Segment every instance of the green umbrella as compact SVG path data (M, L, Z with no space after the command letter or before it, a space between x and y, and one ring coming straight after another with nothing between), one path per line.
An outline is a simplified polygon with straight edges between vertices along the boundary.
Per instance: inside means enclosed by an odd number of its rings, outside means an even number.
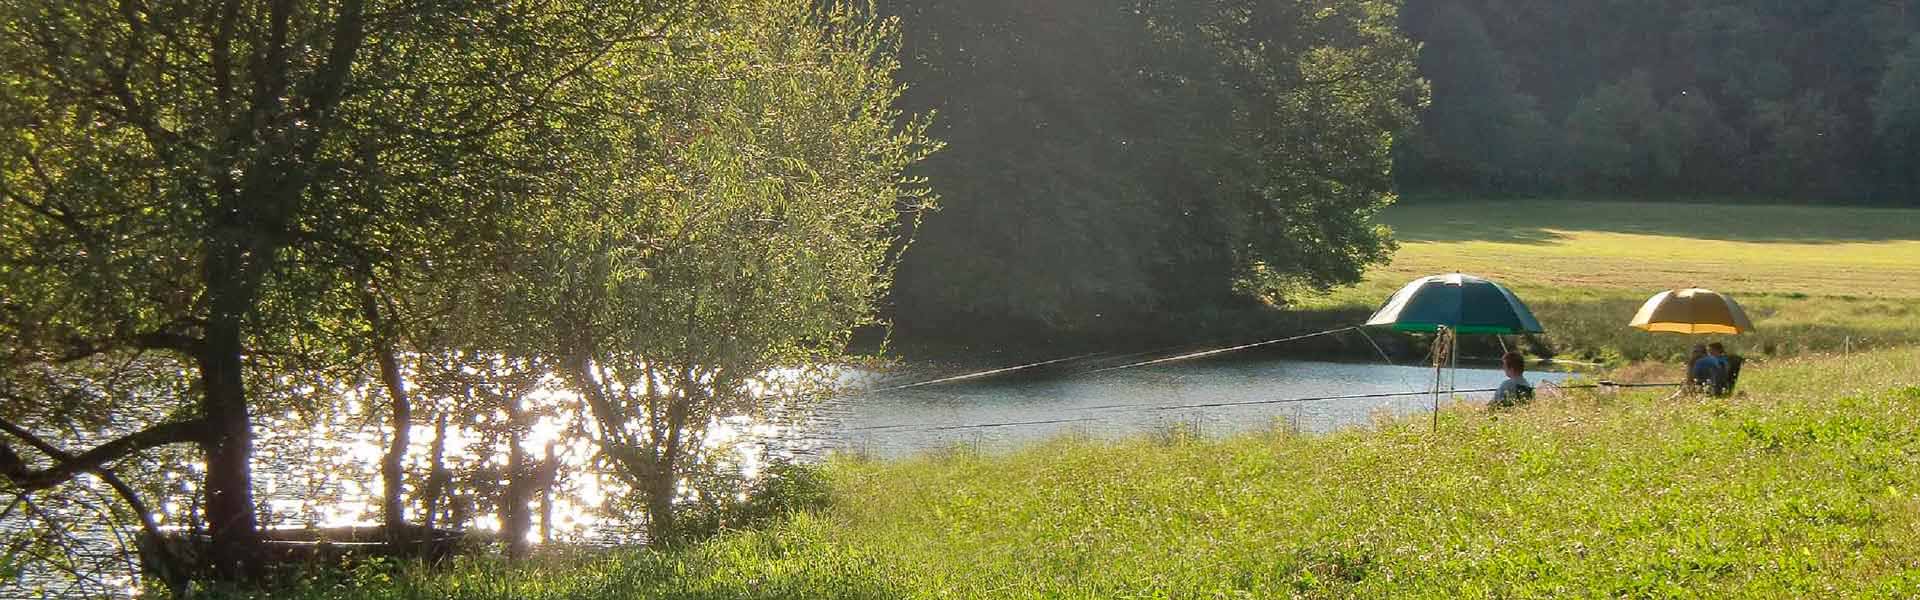
M1544 332L1542 328L1525 304L1503 286L1482 278L1456 273L1424 277L1410 282L1393 295L1367 322L1367 326L1386 326L1398 331L1437 334L1445 329L1455 335L1444 337L1448 342L1448 358L1457 366L1457 334L1486 334L1503 335ZM1434 387L1434 429L1438 427L1441 365L1436 360Z
M1398 331L1432 333L1444 328L1459 334L1488 334L1511 335L1527 333L1542 333L1543 329L1526 305L1503 286L1482 278L1456 273L1421 278L1409 283L1392 296L1367 322L1367 326L1387 326Z

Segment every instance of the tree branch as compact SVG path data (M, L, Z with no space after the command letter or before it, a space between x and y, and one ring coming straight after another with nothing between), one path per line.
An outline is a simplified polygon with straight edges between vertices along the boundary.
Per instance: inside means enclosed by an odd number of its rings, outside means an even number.
M189 356L198 356L201 351L201 339L181 330L197 325L194 321L182 318L171 322L151 331L136 333L123 330L112 337L92 340L76 339L68 342L70 349L53 360L58 363L69 363L85 359L119 349L130 348L141 350L170 350Z
M0 182L0 197L26 208L57 224L66 230L90 250L98 250L99 235L65 209L48 204L35 203L22 194L16 193L4 184ZM37 171L42 171L37 159L29 155L28 162Z
M317 122L325 120L344 95L354 62L365 39L364 4L363 0L348 0L341 6L341 12L334 24L332 43L325 62L313 73L311 83L312 92L307 106L303 107L307 118Z
M118 65L103 65L108 77L106 83L112 96L119 104L119 116L140 131L158 156L170 166L183 166L175 147L185 141L175 132L163 126L150 107L141 101L133 88L133 71L147 51L144 41L148 34L138 6L131 0L121 0L118 4L119 12L128 31L128 36ZM102 103L101 108L110 110L112 106Z
M216 104L220 115L229 115L234 101L232 80L233 70L232 42L239 15L238 0L228 0L220 5L217 29L212 42L211 68L213 85L216 93Z
M163 424L118 438L76 455L67 452L43 440L24 428L4 419L0 419L0 430L17 438L55 460L56 464L48 469L30 470L9 445L0 441L0 473L21 490L32 491L50 488L65 482L84 472L105 470L104 464L147 450L168 445L204 441L210 429L205 421L200 419ZM9 394L0 393L0 397L12 403L21 400Z

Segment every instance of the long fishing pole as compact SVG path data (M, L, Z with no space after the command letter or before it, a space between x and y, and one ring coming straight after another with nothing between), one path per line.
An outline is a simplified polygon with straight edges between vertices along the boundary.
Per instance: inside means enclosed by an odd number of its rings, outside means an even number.
M1105 354L1097 352L1070 357L1039 362L949 377L903 385L866 391L867 393L880 392L887 392L976 379L1074 361Z
M1087 373L1096 374L1196 359L1276 344L1302 340L1339 333L1358 328L1354 327L1344 327L1336 329L1230 347L1197 352L1170 357L1099 369Z
M977 372L902 385L861 391L861 393L875 393L895 391L984 378L1064 363L1078 361L1107 354L1103 351L1069 357ZM1275 344L1312 338L1358 329L1354 327L1346 327L1332 330L1230 347L1185 354L1177 356L1092 370L1083 374L1095 374L1206 357ZM1123 359L1163 352L1168 348L1161 348L1116 356L1113 359Z

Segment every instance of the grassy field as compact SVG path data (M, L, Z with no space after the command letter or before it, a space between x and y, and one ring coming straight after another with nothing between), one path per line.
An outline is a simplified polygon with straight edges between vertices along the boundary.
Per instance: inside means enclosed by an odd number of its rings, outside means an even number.
M1786 356L1856 347L1889 347L1920 342L1920 210L1525 200L1494 203L1413 200L1389 209L1383 216L1403 245L1390 265L1371 272L1363 284L1303 301L1302 308L1356 314L1368 313L1408 279L1453 270L1485 276L1507 284L1535 310L1555 348L1582 358L1610 361L1676 358L1693 340L1679 336L1646 334L1624 327L1642 301L1664 289L1699 286L1734 294L1753 317L1760 333L1727 341L1753 356Z
M474 560L440 572L363 573L358 583L282 592L274 597L503 599L780 598L1763 597L1914 597L1920 594L1920 380L1920 348L1839 357L1784 359L1751 373L1737 399L1665 398L1658 394L1568 394L1503 414L1456 406L1433 434L1424 418L1328 436L1265 433L1211 441L1171 433L1118 443L1065 439L1000 457L961 451L896 463L837 460L823 470L826 504L752 531L737 531L679 551L633 551L519 567Z

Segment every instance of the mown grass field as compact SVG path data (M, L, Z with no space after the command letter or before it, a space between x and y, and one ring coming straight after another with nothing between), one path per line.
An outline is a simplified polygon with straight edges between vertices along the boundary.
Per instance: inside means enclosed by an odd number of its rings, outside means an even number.
M636 550L516 568L475 560L442 571L363 574L361 583L280 592L273 597L505 599L732 598L1236 598L1917 597L1920 589L1920 348L1779 360L1749 374L1737 399L1665 398L1662 393L1566 394L1503 414L1456 406L1434 434L1424 418L1332 435L1254 434L1217 441L1167 434L1118 443L1066 439L1001 456L958 451L893 464L840 459L824 468L825 506L679 550Z
M1612 362L1676 358L1693 340L1681 336L1645 334L1625 327L1640 303L1663 289L1698 286L1735 294L1761 332L1727 341L1749 355L1774 356L1920 343L1920 211L1864 208L1521 200L1494 202L1411 200L1388 209L1382 217L1402 244L1392 263L1369 274L1362 284L1303 301L1302 308L1357 314L1368 313L1406 281L1426 274L1459 271L1490 277L1509 286L1534 309L1555 349L1578 357Z

